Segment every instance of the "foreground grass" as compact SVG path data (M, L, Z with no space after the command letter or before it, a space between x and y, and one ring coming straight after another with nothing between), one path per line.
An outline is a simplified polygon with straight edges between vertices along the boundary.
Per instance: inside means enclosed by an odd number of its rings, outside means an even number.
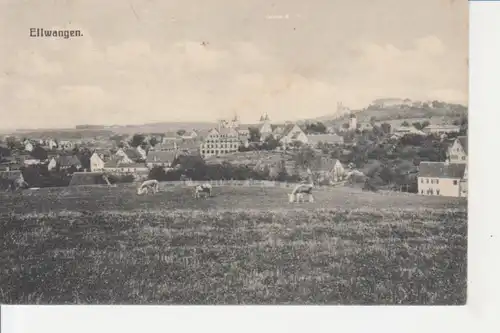
M0 221L0 303L184 304L464 304L466 299L466 262L467 244L466 209L449 209L354 210L332 209L259 211L255 210L143 210L124 212L94 212L63 211L43 213L5 215Z

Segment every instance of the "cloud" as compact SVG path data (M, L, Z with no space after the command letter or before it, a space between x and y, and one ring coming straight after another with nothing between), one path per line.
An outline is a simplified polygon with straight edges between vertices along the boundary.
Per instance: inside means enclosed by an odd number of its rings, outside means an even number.
M318 116L335 112L337 100L351 107L363 107L377 97L406 97L414 99L442 99L461 102L467 99L467 70L465 60L460 53L452 52L437 36L424 36L414 40L412 45L406 48L388 43L382 44L358 42L349 50L340 50L331 56L332 69L327 71L328 65L311 63L314 72L304 67L307 54L299 60L268 52L258 44L246 41L222 44L212 43L205 45L193 40L184 40L169 44L153 44L140 39L132 39L106 46L97 43L89 36L62 47L19 52L20 57L10 59L7 68L16 69L15 79L3 80L3 87L8 86L0 95L11 111L20 117L11 121L11 126L71 126L78 123L125 123L179 120L211 120L232 115L236 110L245 122L255 121L264 111L277 121Z

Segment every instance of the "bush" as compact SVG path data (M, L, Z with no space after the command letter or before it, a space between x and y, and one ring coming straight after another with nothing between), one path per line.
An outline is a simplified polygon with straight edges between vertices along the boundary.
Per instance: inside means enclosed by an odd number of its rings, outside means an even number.
M133 175L132 174L128 174L126 175L110 175L109 174L108 179L111 184L126 183L131 183L135 181L135 179Z

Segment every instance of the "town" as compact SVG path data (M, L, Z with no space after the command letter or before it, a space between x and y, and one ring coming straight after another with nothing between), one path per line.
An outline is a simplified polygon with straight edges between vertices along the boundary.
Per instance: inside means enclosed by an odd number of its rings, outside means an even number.
M413 102L408 99L386 99L375 101L361 112L353 112L339 102L334 120L275 123L265 112L254 124L242 124L236 114L230 120L220 120L212 129L180 128L174 131L158 133L138 133L127 135L111 132L89 131L90 135L80 128L81 137L68 139L58 134L28 137L18 133L4 136L0 142L0 187L7 191L19 188L33 188L125 183L154 179L159 181L198 180L266 180L286 182L298 182L305 177L306 170L312 170L315 184L327 186L359 186L368 191L382 190L408 192L428 196L467 197L467 114L462 113L453 117L442 117L438 123L429 121L430 117L411 122L414 117L400 116L410 110L416 111L449 108L445 102ZM391 110L396 116L386 118L380 110Z

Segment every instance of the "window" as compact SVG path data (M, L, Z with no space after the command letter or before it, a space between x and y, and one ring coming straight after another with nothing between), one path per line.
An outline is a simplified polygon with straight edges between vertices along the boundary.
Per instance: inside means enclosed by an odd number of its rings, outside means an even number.
M462 160L465 160L466 159L465 156L462 156Z
M426 179L426 183L428 184L429 183L429 179Z
M436 179L436 184L439 184L439 179Z
M436 191L437 196L438 195L440 195L440 191L438 188Z
M453 182L453 185L457 185L458 183L457 179L456 181L455 179Z
M434 184L434 179L431 179L431 184Z
M424 191L422 189L421 192L422 196L424 193Z
M424 183L424 179L422 177L421 179L421 183Z

